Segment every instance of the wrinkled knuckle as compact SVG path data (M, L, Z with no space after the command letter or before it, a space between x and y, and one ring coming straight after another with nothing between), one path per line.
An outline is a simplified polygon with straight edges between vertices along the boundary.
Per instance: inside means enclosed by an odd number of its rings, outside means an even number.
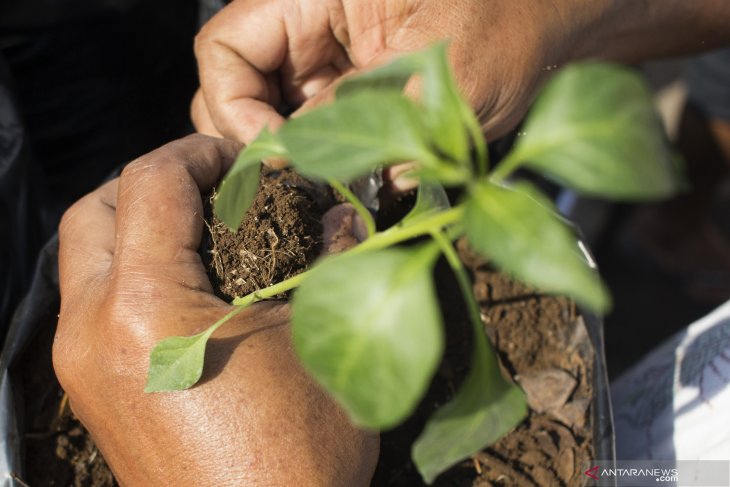
M168 173L170 169L174 164L175 160L179 158L178 149L171 143L137 159L129 164L124 168L120 177L120 186L126 188L133 188L144 182L157 179Z
M153 340L156 329L155 325L163 321L164 317L158 312L154 302L150 302L147 292L152 290L142 281L132 279L140 285L125 285L113 286L104 304L104 309L108 327L114 331L115 340L126 343L134 349L147 348Z
M212 20L203 25L203 26L194 38L194 50L196 57L199 57L206 52L210 45L211 45L214 34L214 26L215 24L213 20Z
M89 209L96 195L95 193L91 193L78 200L65 211L59 223L59 236L62 240L66 236L72 233L76 226L76 224L85 220L87 210Z

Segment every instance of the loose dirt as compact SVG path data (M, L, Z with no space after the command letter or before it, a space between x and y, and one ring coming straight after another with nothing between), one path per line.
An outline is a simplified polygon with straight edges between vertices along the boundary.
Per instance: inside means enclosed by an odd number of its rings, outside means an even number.
M322 231L321 216L335 201L331 190L308 181L291 170L276 171L264 168L261 175L259 192L237 231L233 232L210 211L211 205L207 206L206 217L208 230L204 244L207 249L205 253L210 279L218 295L226 300L241 297L272 284L280 282L305 270L320 252Z

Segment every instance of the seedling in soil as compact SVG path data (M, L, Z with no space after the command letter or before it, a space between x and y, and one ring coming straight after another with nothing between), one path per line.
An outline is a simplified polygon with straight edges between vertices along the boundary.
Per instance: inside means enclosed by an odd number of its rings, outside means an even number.
M455 273L471 318L474 343L471 370L453 398L433 415L412 448L413 459L425 481L430 483L442 471L499 439L522 420L528 410L522 390L502 377L495 355L485 335L469 278L451 243L465 235L470 245L506 273L541 290L570 296L583 306L600 313L609 308L609 296L603 284L581 254L574 231L558 216L552 202L528 182L510 184L509 178L518 167L535 171L583 194L625 200L662 198L678 190L677 160L667 143L648 90L639 78L626 69L609 64L589 63L567 66L548 83L530 111L515 146L498 167L490 169L486 145L478 121L458 90L447 63L445 44L440 44L344 82L338 89L336 102L286 122L275 135L265 130L240 155L220 187L214 211L230 228L236 228L257 192L261 159L272 157L287 159L298 172L316 181L328 182L354 204L369 229L368 239L344 253L322 259L308 271L235 300L233 310L205 331L193 337L171 337L159 343L152 353L146 392L180 390L193 386L202 374L206 342L215 330L247 306L294 289L292 305L294 347L305 367L348 413L355 425L376 430L390 429L409 417L428 387L444 351L444 332L431 274L436 261L442 253ZM380 167L409 161L420 163L414 175L422 181L415 206L400 223L377 233L371 216L346 185ZM420 77L422 93L418 102L401 95L406 82L414 75ZM462 200L451 208L443 187L462 188ZM416 237L430 237L415 245L398 246Z

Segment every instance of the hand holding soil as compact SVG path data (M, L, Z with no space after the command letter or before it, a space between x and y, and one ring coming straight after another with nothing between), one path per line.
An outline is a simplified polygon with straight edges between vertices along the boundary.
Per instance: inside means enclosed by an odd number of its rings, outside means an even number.
M202 382L194 390L172 394L145 394L143 390L150 349L165 336L193 334L233 309L214 295L198 252L203 229L201 192L208 192L232 162L239 145L234 143L195 136L168 145L130 164L120 177L79 201L65 214L60 231L60 276L63 301L53 353L55 370L76 414L90 430L119 481L126 485L231 485L268 483L282 485L367 485L378 456L378 436L354 429L345 416L303 371L290 346L287 304L262 302L241 313L208 346L208 361Z

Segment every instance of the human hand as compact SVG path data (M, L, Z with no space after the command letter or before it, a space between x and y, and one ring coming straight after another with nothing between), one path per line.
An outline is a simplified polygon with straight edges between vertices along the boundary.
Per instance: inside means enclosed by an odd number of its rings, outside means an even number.
M450 39L449 54L459 85L476 111L488 138L493 139L508 132L523 116L538 87L545 77L570 57L575 41L604 8L605 1L561 0L540 3L533 0L457 0L445 1L374 0L366 2L355 0L235 0L205 25L195 40L201 86L192 103L192 117L199 131L249 143L265 125L275 130L284 120L279 110L283 105L301 111L330 99L341 78L383 64L399 54L424 48L439 40Z
M209 342L202 382L185 392L144 394L150 351L159 340L170 336L196 334L230 311L230 306L214 296L198 252L203 227L201 194L210 190L234 159L239 144L197 135L167 145L127 165L121 176L76 203L64 216L60 229L59 269L62 302L53 355L55 370L77 416L87 427L122 485L368 485L378 457L378 436L355 429L344 414L304 372L292 350L288 325L288 306L280 302L255 304L221 328Z

